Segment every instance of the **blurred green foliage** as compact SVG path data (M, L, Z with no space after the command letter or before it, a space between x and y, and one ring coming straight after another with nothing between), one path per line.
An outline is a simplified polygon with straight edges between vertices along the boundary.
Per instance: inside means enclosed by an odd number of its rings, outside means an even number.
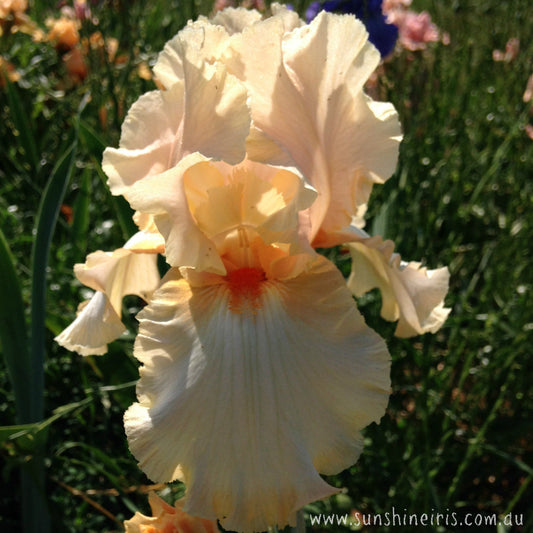
M450 35L450 44L433 43L421 52L398 51L380 67L376 92L379 99L393 101L400 115L404 133L397 172L383 187L374 187L367 224L395 241L404 259L420 259L431 268L449 265L452 276L447 304L453 311L440 333L407 340L393 338L394 326L379 319L380 294L372 292L358 302L369 324L387 339L393 360L391 401L381 425L367 428L365 449L358 464L329 481L345 489L340 496L307 507L308 514L339 512L384 513L394 508L407 513L466 512L522 514L524 526L507 531L533 531L532 455L533 271L530 264L533 215L533 142L524 129L533 122L532 103L522 99L529 75L533 73L533 29L530 0L449 0L413 0L412 9L428 11L439 28ZM57 346L52 339L70 322L87 291L73 278L72 267L91 251L116 249L132 232L129 207L110 195L99 163L104 146L117 146L124 114L140 94L156 87L144 74L166 42L191 18L211 12L211 2L190 0L112 1L91 2L92 17L79 28L88 75L82 81L69 77L63 55L52 44L20 31L0 36L0 55L15 68L19 79L0 85L0 226L11 251L29 324L32 298L32 249L38 208L50 178L69 152L76 134L76 156L68 179L44 274L47 284L45 319L45 424L17 426L13 389L0 357L0 442L1 465L0 530L19 530L19 467L31 460L36 441L44 452L46 491L54 532L121 531L121 522L139 509L147 512L145 486L150 484L127 449L122 422L123 411L133 402L137 365L131 354L138 300L127 297L123 309L132 333L112 344L108 356L82 358ZM46 18L59 16L56 2L32 1L27 16L44 32ZM512 61L494 62L492 54L514 36L520 40L520 51ZM347 275L350 263L340 249L329 252ZM413 531L413 527L364 527L364 531ZM172 500L184 489L176 484L165 495ZM350 528L334 525L315 530L346 531ZM300 13L308 2L294 3ZM458 526L435 531L463 531Z

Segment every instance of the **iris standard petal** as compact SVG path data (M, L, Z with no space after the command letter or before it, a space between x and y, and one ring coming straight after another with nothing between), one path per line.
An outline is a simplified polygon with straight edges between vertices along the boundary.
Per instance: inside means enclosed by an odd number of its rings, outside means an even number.
M360 206L366 203L373 183L382 183L394 172L401 134L396 112L391 104L377 104L363 94L363 85L379 61L379 53L368 41L365 27L353 17L320 13L310 25L287 32L282 20L274 16L256 24L233 36L222 58L229 70L245 83L250 92L253 124L286 150L318 193L318 198L311 208L313 226L312 237L320 231L335 232L348 225Z
M247 9L242 7L238 8L230 8L217 12L210 22L223 27L230 34L239 33L245 28L261 20L262 16L256 9Z
M165 44L163 51L161 52L153 69L155 75L165 88L170 89L176 82L184 80L186 69L183 62L188 62L200 67L203 62L212 63L222 54L229 41L229 34L222 26L212 24L203 18L194 22L190 21L178 34Z
M108 148L104 151L102 167L108 178L108 184L113 194L126 196L130 187L137 182L150 176L156 175L174 167L186 155L199 151L207 157L219 158L235 165L245 157L245 142L250 126L250 118L245 87L220 64L213 65L205 64L198 66L184 60L184 78L176 82L166 91L153 91L141 96L131 108L123 124L119 149Z
M184 511L209 519L218 518L226 529L247 532L266 530L269 525L286 525L303 505L337 492L323 481L318 473L334 474L355 462L362 448L361 429L382 417L389 394L389 357L383 340L366 326L338 270L324 258L319 258L309 271L287 281L222 279L216 284L192 287L172 270L148 306L139 314L140 329L133 353L142 363L137 402L125 414L125 425L131 450L150 479L161 481L183 479L187 485Z

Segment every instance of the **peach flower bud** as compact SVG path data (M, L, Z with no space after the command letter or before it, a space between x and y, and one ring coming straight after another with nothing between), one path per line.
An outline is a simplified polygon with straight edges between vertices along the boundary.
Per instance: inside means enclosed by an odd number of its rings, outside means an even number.
M48 39L54 43L57 50L62 52L70 50L79 43L80 37L78 31L76 22L65 17L61 17L60 19L54 20L48 35Z
M68 73L72 80L77 83L83 81L87 75L88 71L82 54L79 48L75 47L62 57L65 64Z
M133 518L124 522L125 529L126 533L220 533L215 521L213 521L191 516L182 511L183 504L183 500L177 501L173 507L168 504L154 493L149 493L149 501L153 517L145 516L138 512L134 516Z

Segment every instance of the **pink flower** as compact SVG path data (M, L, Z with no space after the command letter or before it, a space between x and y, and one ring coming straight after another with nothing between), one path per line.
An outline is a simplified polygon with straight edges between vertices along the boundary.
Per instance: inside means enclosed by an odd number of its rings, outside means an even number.
M396 25L399 29L399 42L405 48L412 51L425 49L428 42L436 42L440 40L445 44L449 44L449 35L446 33L441 36L438 27L432 22L430 14L425 11L418 13L408 9L412 0L385 0L383 4L383 11L387 16L388 22Z
M517 56L519 52L520 46L520 42L518 38L512 38L507 41L505 51L504 53L500 50L494 50L492 55L494 61L501 62L510 62L514 60Z
M86 0L74 0L73 6L75 11L76 17L80 20L88 20L91 16L91 12L90 8L87 4Z
M407 49L412 51L424 49L427 42L437 42L439 39L439 32L437 27L432 22L429 13L426 12L416 13L409 10L405 15L400 26L399 39L401 44Z
M527 86L526 84L526 89L523 95L523 101L526 103L532 100L533 98L533 73L528 79Z

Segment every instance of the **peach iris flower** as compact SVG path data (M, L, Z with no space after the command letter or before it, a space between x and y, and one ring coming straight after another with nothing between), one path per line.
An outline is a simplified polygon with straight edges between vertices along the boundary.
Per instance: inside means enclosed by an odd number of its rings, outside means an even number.
M383 294L383 317L398 321L397 333L406 336L438 329L447 315L442 302L447 289L447 269L432 271L401 260L391 243L361 230L366 204L374 184L381 184L394 172L401 134L396 112L391 104L371 101L362 87L380 60L379 52L368 42L365 27L353 17L322 13L306 26L295 13L273 4L273 16L264 20L258 12L228 8L212 18L189 23L165 48L153 70L165 90L148 92L133 105L124 123L119 147L105 150L103 164L112 193L124 196L135 210L141 231L151 230L155 243L141 250L128 245L117 252L97 256L76 270L80 280L95 289L100 312L95 323L106 323L101 306L117 310L116 303L126 292L142 293L149 303L138 315L139 327L133 354L142 363L137 390L138 401L126 411L125 423L130 449L153 482L185 481L184 512L207 519L218 519L227 530L251 532L295 522L295 512L305 504L338 492L319 476L337 473L355 463L362 449L361 429L383 417L390 389L388 352L384 341L366 325L351 296L379 286ZM116 266L124 254L152 256L163 247L170 269L152 293L152 284L136 288ZM316 253L315 248L349 243L355 264L348 285L334 264ZM83 353L81 338L93 322L91 317L61 335L77 340L62 343ZM96 277L97 259L107 266Z
M22 15L26 11L27 7L27 0L0 0L0 19L4 19L11 13L16 17Z

